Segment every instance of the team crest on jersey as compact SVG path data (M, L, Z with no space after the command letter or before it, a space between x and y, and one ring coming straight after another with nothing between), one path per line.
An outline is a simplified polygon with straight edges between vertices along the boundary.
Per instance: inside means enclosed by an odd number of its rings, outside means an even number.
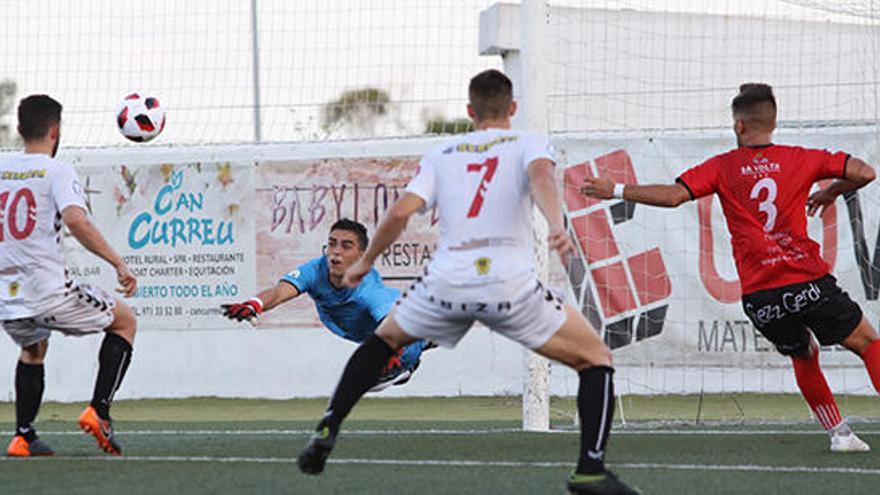
M477 271L477 274L481 276L488 275L491 265L492 259L484 257L479 257L474 263L475 267Z
M771 162L768 158L764 157L762 153L759 153L754 156L750 165L745 165L741 167L741 175L763 175L781 172L780 164L776 162Z
M13 282L9 284L8 291L10 297L16 297L18 294L18 290L19 292L20 285L18 281L13 281Z

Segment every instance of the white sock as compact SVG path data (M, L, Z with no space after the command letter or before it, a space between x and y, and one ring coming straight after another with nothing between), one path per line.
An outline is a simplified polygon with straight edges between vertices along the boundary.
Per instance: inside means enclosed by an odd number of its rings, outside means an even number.
M847 436L853 434L851 427L845 421L841 421L841 423L836 426L830 430L829 429L829 434L833 436L835 435L842 436Z

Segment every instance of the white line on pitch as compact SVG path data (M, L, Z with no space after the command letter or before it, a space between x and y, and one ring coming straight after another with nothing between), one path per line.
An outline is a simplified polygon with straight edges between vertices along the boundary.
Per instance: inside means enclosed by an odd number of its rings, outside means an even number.
M880 469L806 466L789 466L694 464L632 463L612 464L614 468L653 470L658 469L696 471L770 472L775 473L853 474L880 476ZM102 456L60 457L21 458L0 457L0 462L31 462L96 461L123 462L167 462L279 464L295 464L295 458L232 457L190 456L124 456L120 457ZM351 458L349 459L330 459L329 463L339 465L383 465L406 466L478 467L547 468L569 468L573 464L569 462L526 462L504 461L430 460L368 459Z
M116 434L122 436L216 436L266 436L270 435L293 436L304 436L312 434L314 430L298 429L256 429L254 430L143 430L117 431ZM674 436L678 435L735 436L790 435L827 435L818 428L814 430L705 430L680 430L616 429L612 431L612 435L667 435ZM431 435L444 436L525 433L534 434L516 428L498 429L409 429L402 430L382 429L367 429L343 430L343 434L347 436L396 435ZM58 435L83 435L80 430L68 430L66 431L43 431L39 434L45 436ZM568 429L564 430L552 430L545 433L554 434L580 434L579 430ZM861 436L879 435L880 431L858 431Z
M808 473L850 474L880 475L880 469L833 467L795 466L772 466L750 465L717 465L683 464L637 463L623 463L621 464L613 464L614 467L624 469L661 469L707 471L724 471L757 472Z
M305 436L313 434L315 430L307 429L259 429L257 430L142 430L118 431L114 433L123 436L128 435L167 436L212 436L217 435L240 436L278 435ZM343 430L345 435L359 436L382 435L476 435L523 432L523 429L510 428L508 429L424 429L393 430L389 429ZM40 432L40 435L82 435L83 431L73 430L59 431ZM569 433L579 433L573 430Z

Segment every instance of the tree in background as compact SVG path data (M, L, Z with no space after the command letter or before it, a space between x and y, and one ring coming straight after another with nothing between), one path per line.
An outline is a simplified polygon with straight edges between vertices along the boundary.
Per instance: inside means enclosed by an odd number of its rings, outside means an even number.
M13 109L15 108L17 88L16 82L10 79L5 79L0 82L0 148L5 147L12 147L20 145L19 140L15 131L14 118L11 114Z
M345 91L337 98L322 105L321 126L328 136L346 138L369 138L400 135L401 131L412 133L416 130L407 128L399 117L399 109L391 99L388 91L374 87L363 87ZM444 135L466 133L474 130L472 120L465 118L448 118L435 109L422 108L422 120L425 134Z
M345 91L336 99L325 104L323 108L322 121L322 128L330 134L341 134L345 137L372 137L376 136L382 121L392 117L392 108L391 99L387 91L373 87L365 87Z

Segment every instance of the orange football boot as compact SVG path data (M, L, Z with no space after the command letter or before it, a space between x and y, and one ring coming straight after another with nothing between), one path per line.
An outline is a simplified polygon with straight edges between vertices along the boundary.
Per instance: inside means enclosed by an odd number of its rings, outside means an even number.
M121 448L115 440L111 421L100 418L93 406L88 406L81 414L78 419L78 426L85 432L94 436L99 447L106 452L113 455L122 455Z
M15 435L7 447L7 456L14 457L25 457L50 456L54 455L54 451L44 442L38 438L29 442L21 435Z

